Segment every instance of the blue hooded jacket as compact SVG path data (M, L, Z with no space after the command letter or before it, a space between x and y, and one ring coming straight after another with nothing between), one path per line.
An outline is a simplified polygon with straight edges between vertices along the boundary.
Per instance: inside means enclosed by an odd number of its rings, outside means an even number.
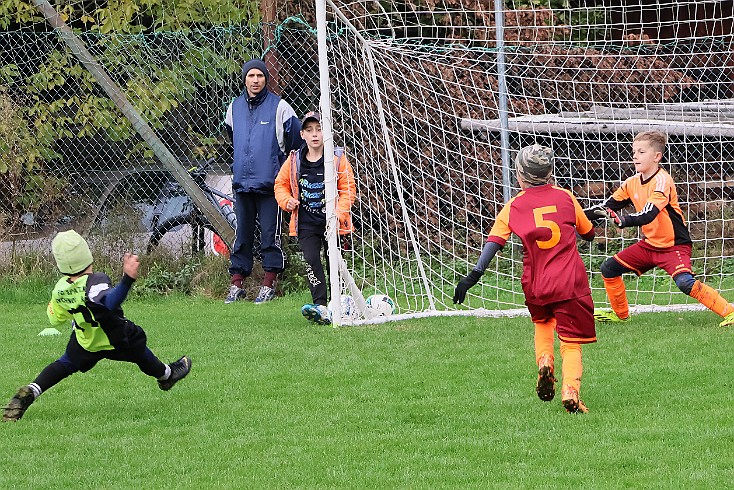
M256 96L250 99L246 91L232 102L227 112L226 122L232 132L234 155L232 167L233 181L233 192L253 192L273 195L275 177L290 151L304 144L300 136L301 124L292 107L278 96L265 89ZM268 77L267 69L261 60L254 59L247 62L243 68L243 77L252 69L260 70Z
M233 178L233 191L273 194L275 177L289 152L303 143L300 137L300 122L291 106L279 97L269 92L259 104L253 107L249 102L246 93L238 97L231 105L231 125L234 150L234 156L232 168Z

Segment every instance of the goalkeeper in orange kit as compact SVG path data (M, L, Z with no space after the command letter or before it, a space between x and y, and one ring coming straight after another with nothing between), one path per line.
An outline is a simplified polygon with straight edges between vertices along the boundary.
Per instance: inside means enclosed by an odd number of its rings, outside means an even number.
M623 273L633 272L639 276L655 267L663 268L673 279L680 290L723 318L719 326L734 325L734 307L715 290L695 278L691 268L691 256L692 242L679 205L676 188L673 179L660 165L666 144L666 135L657 131L647 131L638 134L633 141L633 163L637 173L623 182L619 188L600 206L587 211L587 217L595 219L602 217L610 219L618 228L640 227L644 238L607 259L600 268L612 310L595 310L595 318L601 322L618 322L629 320L629 309L625 286L621 277ZM629 214L619 212L628 204L632 204L636 212Z
M553 155L551 149L537 144L521 148L515 160L518 183L522 191L504 205L496 219L476 266L456 287L453 300L455 304L463 302L469 288L477 283L496 253L514 232L523 243L523 273L521 281L528 309L535 327L535 353L538 370L536 393L541 400L550 401L555 395L554 356L554 330L559 338L562 361L562 404L568 412L588 412L586 406L579 398L582 370L582 344L596 342L596 334L593 314L594 308L586 270L576 247L577 231L584 240L591 241L594 237L593 226L571 192L550 184L553 168Z

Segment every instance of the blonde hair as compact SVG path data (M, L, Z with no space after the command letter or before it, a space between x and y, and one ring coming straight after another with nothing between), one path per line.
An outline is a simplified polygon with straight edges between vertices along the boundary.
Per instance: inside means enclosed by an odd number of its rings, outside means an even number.
M637 134L634 138L633 142L643 141L647 142L657 151L663 153L665 149L667 142L667 136L663 133L659 131L645 131Z

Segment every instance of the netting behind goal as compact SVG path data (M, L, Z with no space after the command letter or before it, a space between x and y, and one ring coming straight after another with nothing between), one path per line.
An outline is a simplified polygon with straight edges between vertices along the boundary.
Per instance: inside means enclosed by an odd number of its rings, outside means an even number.
M626 1L625 6L608 7L608 2L586 2L581 8L529 9L505 1L503 45L498 46L494 2L392 2L336 2L330 5L330 69L336 139L345 141L352 154L358 176L357 235L347 256L353 274L366 295L377 291L395 298L401 313L455 310L451 297L457 281L473 267L493 221L505 201L518 190L508 163L520 147L534 142L550 146L556 154L556 184L574 191L584 207L600 202L634 171L631 161L631 141L636 132L656 128L668 134L669 142L663 165L675 179L684 213L694 240L694 273L733 300L734 206L734 74L728 62L732 43L732 9L722 10L720 2L658 2L656 7ZM470 291L468 306L473 309L510 310L524 306L520 283L522 251L518 240L511 240L478 285ZM607 226L592 245L579 244L599 305L605 302L599 270L602 260L638 240L637 229L618 231ZM638 305L667 305L690 302L662 270L628 279L629 302ZM503 96L508 118L502 121Z

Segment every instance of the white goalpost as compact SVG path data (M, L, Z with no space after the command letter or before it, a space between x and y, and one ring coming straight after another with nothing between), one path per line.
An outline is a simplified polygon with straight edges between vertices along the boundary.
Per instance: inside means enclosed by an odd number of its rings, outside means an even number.
M583 2L578 7L529 8L526 2L471 2L467 1L383 2L324 0L318 22L322 110L329 113L329 131L345 145L357 179L358 199L353 209L356 231L345 248L332 228L330 253L334 295L356 295L360 316L341 318L341 323L360 323L429 316L479 315L498 316L526 314L521 288L522 250L518 240L511 240L469 294L466 306L452 305L453 287L474 265L497 213L517 189L510 161L519 147L536 142L552 147L556 156L555 183L574 192L584 207L603 201L633 171L630 142L637 131L662 129L670 138L663 165L673 176L694 243L693 272L731 301L734 297L734 72L727 62L734 36L732 16L711 2L658 2L651 15L646 1L613 6L606 2ZM656 270L639 277L625 276L633 311L699 309L698 303L681 293L665 272ZM579 244L598 307L607 305L599 270L603 260L639 239L638 229L599 228L593 245ZM396 303L396 314L372 319L361 301L372 294L386 294Z

